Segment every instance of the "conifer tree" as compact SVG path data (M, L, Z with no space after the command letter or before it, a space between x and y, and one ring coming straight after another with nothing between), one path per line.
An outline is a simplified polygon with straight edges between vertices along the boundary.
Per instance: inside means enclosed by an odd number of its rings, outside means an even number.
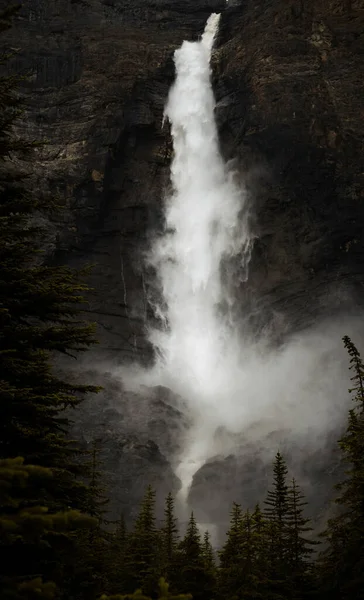
M52 367L53 357L57 354L75 354L86 349L94 342L92 326L81 321L79 316L87 286L83 282L84 274L65 267L42 264L41 248L42 230L38 216L39 211L49 212L49 203L35 195L29 187L29 181L19 166L19 157L27 153L29 170L33 168L34 158L29 144L14 136L13 129L22 107L16 90L20 79L13 75L1 75L0 83L0 300L0 458L23 456L27 463L57 469L58 475L53 482L52 498L55 510L69 506L82 509L87 493L85 486L75 479L75 474L82 474L82 468L77 460L75 446L67 438L68 419L64 409L74 407L81 401L83 394L97 388L71 383L56 376ZM14 10L10 9L0 15L0 32L8 27ZM5 53L0 59L3 64L11 58Z
M243 513L239 504L233 503L231 514L230 525L227 534L227 538L219 554L220 560L220 565L218 577L218 593L220 598L231 598L238 597L242 592L245 581L242 566L244 542L243 519Z
M22 457L0 460L0 550L2 558L0 565L0 596L2 600L18 600L27 598L52 599L58 595L59 587L63 580L63 569L59 562L59 547L69 547L70 532L84 528L88 529L96 524L94 520L74 510L52 513L44 506L38 504L39 488L45 491L52 486L52 471L39 466L25 465Z
M202 562L202 550L201 537L197 525L193 512L192 512L188 523L186 533L180 545L180 549L183 553L185 560L186 564L191 565L195 564L200 566Z
M155 508L155 491L149 485L141 505L140 511L128 540L126 563L126 571L128 572L127 591L130 591L141 588L144 593L153 595L155 593L160 574L160 537L156 527Z
M49 203L37 196L30 188L30 181L19 167L20 159L26 159L30 172L34 166L33 146L14 135L14 127L22 109L17 87L20 79L15 75L0 75L0 459L7 460L21 456L28 469L47 468L52 476L37 486L29 486L24 483L32 480L28 474L22 483L23 494L16 496L14 511L19 522L26 516L27 528L31 523L35 541L33 546L24 538L22 530L16 535L0 539L10 564L13 559L12 567L8 569L14 580L20 581L25 575L22 595L30 598L37 593L37 587L50 597L54 585L62 584L70 557L73 555L76 520L81 526L83 518L73 509L85 509L89 501L89 491L80 476L85 474L85 466L80 461L80 452L68 438L68 418L64 410L77 406L84 393L97 390L91 386L74 384L57 376L52 363L57 354L76 355L86 349L94 342L92 326L85 323L79 317L86 286L83 281L84 274L62 266L48 265L42 255L42 229L38 212L50 213ZM16 9L10 9L0 14L0 33L10 26L10 20ZM36 574L34 587L28 580L31 570ZM10 57L6 52L0 58L3 67ZM72 525L61 530L62 519ZM29 574L24 574L23 565L28 564ZM5 504L2 509L4 514L9 510Z
M210 537L210 533L207 531L205 531L202 544L202 556L204 565L205 577L205 587L204 589L206 598L214 598L216 594L217 588L217 571L215 561L214 551L211 542Z
M273 466L273 485L272 489L268 490L265 502L265 508L264 512L269 525L270 542L272 545L272 559L279 565L283 565L286 551L286 528L288 512L288 486L286 481L286 477L288 472L283 456L278 451Z
M125 569L127 546L127 532L124 515L122 513L116 525L116 528L111 538L110 543L109 559L110 563L109 587L112 593L117 593L118 591L126 589L127 579Z
M106 507L109 502L106 492L106 489L102 481L102 475L101 471L102 463L100 459L101 447L101 440L93 440L91 451L90 477L89 490L89 502L86 511L89 515L97 519L100 528L106 522L105 515L107 511Z
M289 575L291 582L292 597L299 599L312 595L314 586L312 556L314 549L317 542L307 537L312 531L310 520L304 516L304 507L308 504L304 499L304 495L300 489L294 478L288 490L287 550L287 565L290 569Z
M209 574L206 570L204 560L203 547L200 534L193 512L192 512L187 526L186 533L180 544L180 569L179 571L180 579L178 583L180 592L185 593L191 593L194 600L203 600L209 596L210 590L211 579Z
M258 557L262 555L265 543L264 541L264 537L266 529L266 522L263 514L260 507L259 503L257 503L252 514L252 519L254 532L256 537L256 556Z
M264 597L267 586L267 568L268 562L266 542L267 542L267 523L262 512L259 504L256 504L251 517L252 522L253 542L253 546L252 550L253 554L253 562L251 578L251 598L259 598Z
M252 513L248 510L243 514L239 505L234 504L228 537L220 554L219 587L219 597L224 598L228 597L233 598L255 599L262 598L264 578L264 553L265 549L264 530L264 519L258 505Z
M215 569L215 562L214 553L210 539L210 535L208 531L205 531L203 541L202 552L206 570L209 570L214 571Z
M339 493L336 502L338 506L338 514L328 522L327 530L324 535L327 545L326 550L322 553L320 563L320 572L322 585L321 596L336 600L354 600L364 597L364 447L364 366L359 352L349 337L345 336L343 341L350 357L350 369L353 374L351 378L352 386L348 393L352 394L355 405L349 411L347 429L339 443L343 456L343 461L346 468L346 478L336 487Z
M176 572L177 566L177 552L179 540L179 532L178 521L174 514L174 500L172 495L170 492L165 500L164 521L161 531L161 551L162 573L173 589L177 576Z
M259 570L259 563L257 559L258 547L260 540L257 535L255 527L255 523L251 513L248 509L243 516L243 542L241 567L244 579L243 588L241 596L246 599L254 599L260 597L260 584L259 577L261 574Z
M277 452L273 466L273 484L272 489L268 490L264 511L266 522L267 564L267 576L268 586L271 596L278 599L289 597L290 590L289 573L287 562L288 544L287 540L288 532L288 514L289 510L288 487L286 479L288 473L285 461L280 452Z
M108 522L105 517L108 500L105 488L102 482L100 452L100 440L94 440L92 444L90 466L90 481L88 487L89 492L85 509L88 514L96 520L97 526L91 530L80 530L74 537L74 549L73 560L69 561L68 578L64 585L64 598L68 600L70 592L81 599L90 600L96 598L109 587L110 565L111 554L109 549L111 535L103 528Z

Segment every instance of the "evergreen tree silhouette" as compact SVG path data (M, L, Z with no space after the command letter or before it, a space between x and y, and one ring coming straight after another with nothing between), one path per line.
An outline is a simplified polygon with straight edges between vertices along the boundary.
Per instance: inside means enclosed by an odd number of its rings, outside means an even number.
M336 500L338 507L338 512L336 516L329 520L324 536L327 546L326 550L322 552L320 559L321 597L336 600L358 600L364 597L364 420L364 366L359 352L350 338L346 336L342 339L350 358L350 370L354 373L350 380L354 383L348 393L352 394L355 407L349 410L347 428L339 443L346 471L346 478L336 486L338 493Z
M304 509L307 504L304 498L304 494L300 489L294 478L293 478L288 490L288 500L287 547L288 551L287 556L287 565L290 570L289 574L291 589L291 597L295 599L301 599L311 596L314 591L314 584L312 556L314 547L319 543L308 536L312 533L312 529L309 518L305 517L304 513Z
M222 548L219 553L220 560L218 578L218 594L220 599L239 597L243 590L245 582L245 575L243 572L242 567L244 548L244 539L243 516L241 506L234 502L231 512L230 525L227 534L227 538Z
M111 576L112 555L111 548L112 535L104 529L108 522L105 517L107 505L109 501L106 495L106 489L103 484L101 471L102 465L100 458L101 446L101 440L93 440L90 455L90 478L88 488L89 492L85 511L96 521L97 525L92 530L79 530L75 536L75 541L72 561L67 573L68 577L63 586L63 594L66 600L71 593L82 600L91 600L99 597L101 593L109 588L109 580Z
M180 544L180 568L179 591L183 593L190 593L195 600L203 600L209 596L209 587L211 583L211 578L205 567L202 541L193 512L192 512L188 523L186 533Z
M169 583L173 589L178 577L176 570L178 567L178 558L177 553L179 541L179 532L178 521L174 514L174 500L172 495L170 492L167 496L165 503L164 516L164 522L161 531L161 561L162 573L164 577Z
M286 479L288 472L285 461L280 452L277 452L273 466L273 483L272 488L268 490L265 505L264 513L267 524L265 533L267 548L267 580L269 593L266 597L278 600L288 597L290 592L289 572L287 560L288 558L288 528L289 504L288 487Z
M64 410L78 406L86 392L97 391L93 386L74 384L57 376L53 367L55 355L76 355L94 343L93 326L83 322L80 317L84 294L87 290L82 273L65 267L46 264L41 250L43 231L38 213L51 210L46 202L32 191L29 179L19 166L26 159L30 171L35 165L34 145L23 140L13 132L23 105L17 90L20 80L15 74L1 74L0 79L0 366L0 453L3 485L11 490L1 501L2 534L0 548L6 556L1 574L1 598L9 593L16 597L51 596L63 583L74 544L77 527L94 521L88 517L82 517L78 511L86 508L89 492L81 477L85 470L80 460L81 453L68 437L69 420ZM11 19L17 10L15 6L0 13L0 33L11 27ZM9 71L10 54L5 51L0 58L4 73ZM49 478L39 477L35 486L35 475L48 472ZM9 589L6 582L10 573L12 582ZM10 480L6 479L8 471L14 472ZM21 461L21 465L11 464L10 460Z
M39 488L45 491L52 487L54 476L51 470L43 467L25 464L22 457L7 459L0 459L0 549L2 557L0 571L0 596L2 600L15 600L27 598L51 599L58 598L63 575L63 565L59 563L60 550L65 547L72 548L69 536L83 528L88 530L96 525L95 520L75 510L63 511L52 513L46 506L38 504Z
M161 569L160 560L160 550L161 546L159 533L156 526L155 509L155 492L149 484L140 508L139 514L135 522L134 527L128 538L126 562L126 570L128 574L127 591L130 591L141 588L144 594L154 595L156 591Z
M126 567L125 567L127 552L127 542L128 538L124 515L122 513L116 525L116 528L111 537L110 544L110 551L108 554L110 563L109 568L110 573L109 578L109 585L110 591L114 594L126 589L127 580Z

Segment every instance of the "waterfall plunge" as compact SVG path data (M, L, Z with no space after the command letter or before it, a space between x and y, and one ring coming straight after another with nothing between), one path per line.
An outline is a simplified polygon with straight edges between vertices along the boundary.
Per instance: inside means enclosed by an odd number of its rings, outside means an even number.
M160 385L166 386L185 400L189 417L193 422L175 466L176 472L182 482L180 497L183 504L187 497L193 476L208 459L216 454L234 451L234 438L230 433L242 434L253 442L259 441L267 449L266 460L272 461L270 432L282 432L302 448L304 452L326 448L327 432L341 426L347 407L343 399L347 397L347 361L339 339L345 333L357 337L362 328L362 318L323 321L306 330L290 336L280 347L272 351L265 347L264 340L248 344L239 337L232 321L221 309L221 304L229 305L229 290L224 286L221 274L223 260L230 255L241 258L243 275L249 261L251 241L247 220L246 194L236 183L220 155L214 113L214 100L210 79L210 55L219 19L217 14L209 18L202 40L195 43L185 42L175 53L177 76L170 92L165 114L171 123L174 148L174 157L171 167L172 193L165 201L165 233L154 241L147 260L156 270L160 290L161 304L155 308L162 327L148 331L149 338L155 347L157 359L152 370L144 370L136 365L121 370L123 385L128 389ZM215 434L220 425L229 433L224 439ZM275 453L278 441L273 441Z
M226 393L231 384L232 366L237 360L230 327L217 310L228 292L223 287L220 270L222 258L240 253L244 261L249 255L250 241L244 208L245 195L235 183L220 154L214 114L215 102L210 79L210 60L214 37L218 27L220 15L212 14L208 20L201 40L193 43L185 41L175 53L176 79L170 91L165 113L171 124L174 152L171 169L172 193L165 203L165 233L153 245L150 260L158 275L164 307L158 307L158 313L165 325L164 329L150 331L150 337L159 357L154 373L155 381L169 387L184 398L190 406L195 425L189 436L177 472L182 482L182 497L187 495L193 475L211 453L211 440L216 427L225 421L221 414L225 409Z

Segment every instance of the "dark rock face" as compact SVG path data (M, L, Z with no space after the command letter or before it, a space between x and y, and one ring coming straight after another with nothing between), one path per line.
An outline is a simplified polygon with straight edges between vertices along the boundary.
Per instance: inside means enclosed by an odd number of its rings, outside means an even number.
M253 510L258 501L263 508L265 498L272 481L272 465L277 447L287 459L288 469L299 482L307 500L309 513L316 531L321 529L329 514L332 495L332 486L343 476L335 436L328 436L326 447L318 449L311 446L307 439L290 438L289 432L278 431L252 442L241 440L237 443L233 454L213 457L195 474L189 498L189 502L193 508L197 520L206 523L215 523L218 529L218 539L223 540L229 524L229 512L232 505L238 498L243 507Z
M287 2L279 0L260 2L246 0L226 11L223 16L214 63L218 121L222 146L227 158L236 157L242 171L247 170L247 181L253 195L257 236L248 285L236 297L249 297L252 312L263 315L265 324L280 314L292 329L304 326L324 313L350 310L350 303L362 303L364 243L362 231L364 205L363 145L364 133L361 103L363 92L363 35L364 13L360 2L330 1Z
M224 0L178 0L165 2L156 0L31 0L25 3L5 41L7 46L19 49L13 66L22 73L31 70L32 76L23 88L26 112L20 133L31 139L45 139L48 143L39 152L39 160L34 178L40 193L56 197L64 207L49 225L48 260L65 261L72 265L95 264L89 284L93 287L87 317L98 323L99 345L96 352L89 354L86 367L79 365L88 380L97 380L106 387L102 395L88 399L77 414L73 431L85 445L95 438L102 438L105 477L111 492L111 517L118 518L122 509L127 520L132 518L148 482L157 488L159 507L166 493L179 490L179 482L173 473L170 457L177 449L185 424L165 390L150 390L148 395L125 394L117 379L86 372L95 361L114 365L151 356L145 341L144 328L148 313L146 298L147 281L141 266L140 254L146 239L146 232L161 224L161 200L168 178L171 149L168 126L162 130L163 109L170 85L174 78L173 51L186 38L193 40L202 33L206 20L211 12L225 7ZM0 7L8 4L0 0Z
M89 397L81 406L73 417L72 436L80 441L84 449L90 448L91 443L97 439L100 443L100 459L103 465L104 482L108 490L111 490L108 510L112 518L118 519L122 512L127 523L131 522L136 515L147 485L151 484L157 492L157 519L162 520L164 500L169 492L176 494L180 488L180 482L174 473L171 458L178 454L185 433L190 425L185 416L177 407L182 405L181 400L164 387L145 388L136 393L125 391L119 379L113 374L102 373L98 375L85 370L81 375L96 383L102 383L103 391L95 397Z
M174 74L173 52L183 39L197 40L211 11L224 12L212 64L217 101L216 113L224 157L234 159L252 197L253 225L257 234L248 283L240 283L239 272L235 272L237 311L249 315L249 328L256 332L266 327L277 341L284 333L306 326L322 314L353 311L363 304L363 221L364 217L363 118L363 9L359 0L230 0L227 8L224 0L28 0L8 35L7 45L20 49L14 64L21 73L29 69L34 73L23 89L27 109L20 131L29 138L50 140L40 151L35 179L40 193L58 197L64 207L49 225L48 260L66 261L72 265L94 264L88 317L98 323L100 345L87 359L114 366L136 360L148 363L152 352L145 338L145 326L151 316L147 301L148 277L141 258L152 232L162 226L162 197L169 182L171 143L167 124L162 130L163 109ZM122 507L129 518L149 481L158 487L160 495L179 489L170 463L186 426L165 390L151 390L149 397L126 394L118 384L104 376L105 394L84 404L76 418L75 431L85 443L98 436L103 439L106 477L112 490L112 513L118 516ZM196 474L190 500L199 508L202 496L229 483L226 503L251 485L250 501L261 494L266 474L259 455L242 451L234 457L217 458ZM218 518L212 507L207 518Z

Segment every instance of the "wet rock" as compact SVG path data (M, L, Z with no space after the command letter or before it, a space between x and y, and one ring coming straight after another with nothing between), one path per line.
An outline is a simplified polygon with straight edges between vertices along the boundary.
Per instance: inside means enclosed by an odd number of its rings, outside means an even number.
M332 491L333 487L343 475L336 439L337 432L328 432L326 443L319 449L314 447L308 436L305 440L290 436L289 432L283 430L274 432L252 442L241 439L230 454L212 457L194 476L188 500L189 507L195 514L197 521L205 523L214 523L218 529L218 539L222 541L229 525L229 515L233 502L241 504L243 510L253 510L258 502L263 510L267 492L271 488L273 479L272 464L278 448L287 460L288 468L288 483L293 476L302 489L308 502L308 514L313 520L313 526L316 532L321 529L331 509Z
M224 11L212 63L217 104L216 114L224 157L234 160L251 197L254 230L257 235L247 284L240 275L238 263L228 265L235 287L236 313L250 332L268 334L277 344L286 333L303 328L323 315L354 311L363 304L363 220L364 216L363 175L363 13L360 0L243 0L212 0L28 0L5 39L7 47L19 49L13 65L19 72L32 72L22 91L27 106L18 132L29 138L49 141L39 152L39 162L32 176L41 195L56 197L63 207L48 226L47 259L76 265L93 264L87 317L98 324L99 347L87 356L89 364L151 363L152 351L144 333L153 318L147 299L152 293L151 276L144 267L143 254L152 236L162 228L162 200L169 183L169 168L172 151L168 124L162 126L164 105L174 76L173 52L183 39L197 40L211 11ZM99 435L104 441L105 468L112 493L112 513L118 515L122 506L130 518L148 481L154 483L165 493L168 486L178 489L171 462L187 423L159 389L151 401L128 394L104 374L105 393L84 403L75 417L75 431L86 444ZM224 503L241 498L249 502L263 486L264 470L259 457L251 449L231 457L219 458L205 466L195 478L191 498L198 507L202 496L211 493L213 517L219 496ZM132 412L136 403L142 410Z
M304 327L325 315L351 311L356 304L362 306L364 240L361 225L364 216L363 189L363 146L364 132L360 106L363 92L363 12L359 2L347 3L343 0L296 2L271 0L267 2L246 1L229 6L222 17L217 48L213 60L217 101L217 116L223 152L227 158L236 157L251 196L255 230L258 236L253 253L248 284L237 285L236 293L242 312L251 314L250 325L259 330L270 321L273 333L280 330L285 321L286 331Z
M75 417L71 434L79 440L84 448L89 449L95 440L99 442L104 482L110 493L109 515L111 519L118 519L122 511L127 522L131 522L137 513L139 504L144 495L147 485L151 484L157 492L157 517L162 520L164 500L169 492L176 494L180 488L180 482L174 473L174 462L178 456L184 434L190 424L185 412L182 400L166 388L160 386L152 388L143 387L139 392L126 392L119 378L101 371L97 372L84 372L81 377L88 376L88 381L103 384L104 388L100 394L88 398L80 407Z

